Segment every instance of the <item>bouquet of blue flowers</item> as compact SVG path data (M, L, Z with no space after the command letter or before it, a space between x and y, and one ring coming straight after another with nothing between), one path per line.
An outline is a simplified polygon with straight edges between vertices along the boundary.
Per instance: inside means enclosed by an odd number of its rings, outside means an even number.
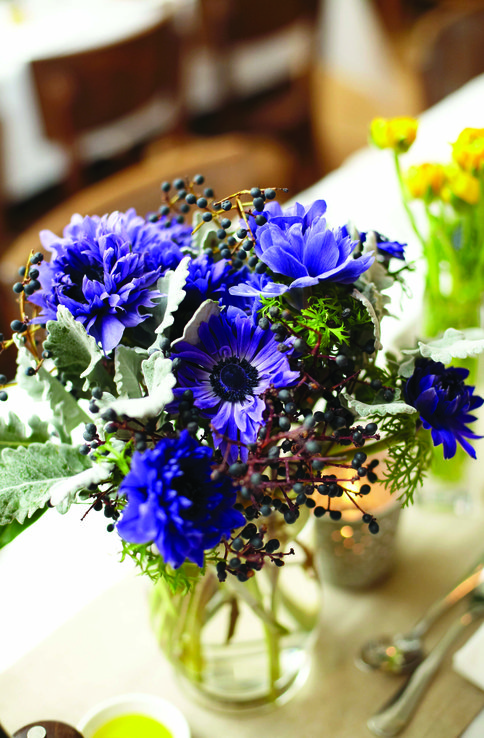
M39 234L46 253L31 253L13 289L18 295L20 318L12 323L13 337L1 341L2 352L13 345L18 351L18 373L13 382L2 376L0 396L11 412L0 424L0 541L5 542L54 505L63 513L75 502L86 511L104 511L108 530L119 534L124 555L130 555L153 579L164 578L174 590L188 590L212 563L220 580L250 581L262 567L282 567L292 552L284 547L286 532L304 512L339 519L334 499L345 496L360 512L371 533L378 534L378 521L365 510L365 499L378 475L376 454L386 449L385 483L406 502L411 501L430 460L432 444L442 446L445 458L455 455L457 442L474 458L473 412L484 402L466 382L466 370L446 366L454 357L481 351L484 341L470 339L455 331L400 355L381 354L380 324L388 312L387 289L406 277L404 246L373 232L359 233L348 225L331 229L325 220L326 202L319 200L306 207L297 203L283 211L277 200L278 189L255 187L218 200L200 177L162 184L160 210L144 219L131 210L102 216L74 216L61 237L47 231ZM35 410L37 401L45 414L25 421L27 407Z

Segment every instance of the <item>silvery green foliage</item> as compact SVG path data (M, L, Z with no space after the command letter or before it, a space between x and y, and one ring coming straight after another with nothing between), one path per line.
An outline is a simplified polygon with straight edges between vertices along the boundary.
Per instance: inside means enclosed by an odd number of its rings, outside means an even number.
M453 359L462 359L479 355L484 351L484 330L477 328L468 329L461 331L449 327L440 338L425 342L419 340L417 349L401 351L409 358L400 365L400 374L407 378L412 375L416 358L420 356L445 364L451 363Z
M174 315L179 306L184 299L186 294L184 290L188 274L188 267L190 259L187 255L178 265L175 270L168 270L165 275L158 280L156 287L162 296L158 304L152 312L157 323L156 334L163 334L167 329L171 327L174 321Z
M47 326L48 335L44 343L44 348L52 353L52 357L57 370L76 385L80 379L85 379L82 389L87 390L90 385L96 385L106 389L112 388L112 381L103 366L104 355L94 338L87 333L82 323L76 320L65 306L59 305L57 311L57 321L48 321Z
M59 512L64 513L68 510L71 504L75 501L77 492L87 489L91 484L98 485L108 480L114 468L114 463L107 461L99 461L88 468L70 477L55 482L50 491L50 503L55 506ZM113 439L110 443L121 452L124 447L124 443Z
M48 428L48 423L41 420L36 416L31 417L28 421L28 427L26 427L21 419L10 411L7 422L0 417L0 450L9 447L26 446L36 442L39 443L48 442L50 435Z
M145 419L159 416L166 405L174 399L172 389L176 383L176 379L171 370L172 364L171 360L166 358L160 352L156 352L141 363L141 373L145 384L148 390L148 396L133 398L124 397L116 398L106 393L98 404L101 409L111 408L120 416L126 415L131 418Z
M36 365L31 354L21 345L18 350L18 370L17 375L18 383L30 396L34 401L43 400L47 401L50 405L52 416L52 423L58 431L62 440L66 442L70 442L70 433L80 424L90 422L90 417L82 408L78 402L62 383L43 366L39 367L33 376L25 376L25 368Z
M131 348L121 344L116 349L114 355L114 362L115 372L114 379L118 395L122 397L138 398L142 397L142 389L140 384L142 377L142 364L148 357L148 352L137 347Z
M368 270L361 275L359 279L362 283L368 284L372 283L378 292L387 289L393 285L395 280L377 259L377 246L376 235L374 231L368 231L365 242L363 246L363 254L370 253L374 253L375 260ZM390 298L386 297L386 302L391 302Z
M172 349L176 352L176 346L178 342L185 341L194 345L198 342L198 331L201 323L209 321L212 316L218 316L220 313L220 309L217 303L211 300L205 300L195 312L190 320L186 325L183 334L181 338L173 342Z
M216 252L219 245L219 240L216 234L217 229L214 227L213 222L205 223L203 220L202 213L195 210L192 222L194 230L198 226L199 226L198 230L192 234L191 245L192 251L197 255L201 255L205 249L209 248Z
M375 292L376 297L374 302L366 295L356 289L353 289L352 296L353 297L364 305L369 315L374 327L375 347L377 351L383 348L380 340L381 336L380 319L374 305L378 305L377 296L381 297L380 293ZM373 295L372 285L368 285L368 294Z
M30 376L26 376L26 370L31 367L35 367L36 363L31 353L26 349L24 345L19 342L19 338L17 335L13 337L17 347L17 370L15 380L16 385L27 392L34 402L41 401L45 390L44 384L37 374Z
M393 402L370 405L357 400L343 391L340 396L343 403L351 410L357 413L359 417L364 418L375 415L381 416L396 415L403 413L406 414L412 414L417 413L415 408L398 399L391 401Z
M0 525L6 525L15 520L21 523L47 504L54 484L83 471L92 462L79 454L77 449L65 444L41 443L34 443L26 447L7 448L2 451L0 458Z

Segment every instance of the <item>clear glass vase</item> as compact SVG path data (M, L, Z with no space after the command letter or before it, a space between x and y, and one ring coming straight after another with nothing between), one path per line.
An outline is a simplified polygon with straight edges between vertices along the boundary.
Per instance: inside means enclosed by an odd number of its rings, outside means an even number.
M478 484L476 478L476 463L458 444L455 456L451 459L443 459L442 446L434 447L430 471L417 498L419 503L441 511L450 511L460 515L472 514L480 506L482 485ZM466 300L459 292L437 293L430 291L428 284L424 299L423 322L423 334L428 338L434 338L441 334L449 327L464 330L482 327L482 300L480 295ZM480 357L469 357L462 360L454 359L451 365L462 367L469 371L467 383L476 386L476 393L482 396L483 386L481 378L483 365ZM474 433L482 432L482 428L478 430L478 423L474 423L470 426Z
M242 583L230 574L225 582L219 583L214 567L210 567L188 594L173 594L164 580L157 582L152 597L152 624L163 652L172 664L185 689L212 706L224 709L254 708L285 702L304 682L309 672L311 651L316 636L320 607L320 589L313 565L312 551L302 537L284 546L284 550L294 549L295 555L285 557L285 566L279 567L269 563L246 582Z

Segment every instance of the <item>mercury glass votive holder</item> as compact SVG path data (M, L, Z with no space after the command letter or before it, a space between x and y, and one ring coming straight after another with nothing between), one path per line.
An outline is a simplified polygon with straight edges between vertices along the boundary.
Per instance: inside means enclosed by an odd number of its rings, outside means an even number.
M332 520L328 514L316 519L316 549L321 577L336 586L350 588L367 588L385 579L391 572L395 564L396 536L401 507L401 503L380 484L374 484L370 494L358 499L358 504L377 519L380 531L376 534L370 533L367 524L363 522L361 512L343 498L333 498L331 508L340 510L342 515L339 521ZM359 485L352 485L353 492L357 492Z

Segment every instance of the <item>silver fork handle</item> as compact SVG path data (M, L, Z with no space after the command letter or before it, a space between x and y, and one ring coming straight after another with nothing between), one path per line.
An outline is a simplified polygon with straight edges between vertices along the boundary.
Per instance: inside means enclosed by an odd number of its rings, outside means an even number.
M378 736L396 736L408 723L448 650L466 627L484 614L484 609L479 607L464 614L456 621L452 625L443 637L404 685L379 712L370 718L367 724L369 730Z

